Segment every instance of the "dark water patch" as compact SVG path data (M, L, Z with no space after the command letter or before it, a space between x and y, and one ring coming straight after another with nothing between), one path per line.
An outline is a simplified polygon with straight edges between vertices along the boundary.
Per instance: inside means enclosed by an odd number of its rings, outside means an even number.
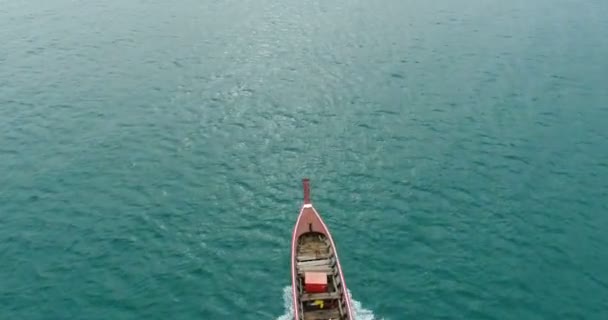
M392 73L389 75L393 78L398 79L403 79L406 77L403 74L399 73Z

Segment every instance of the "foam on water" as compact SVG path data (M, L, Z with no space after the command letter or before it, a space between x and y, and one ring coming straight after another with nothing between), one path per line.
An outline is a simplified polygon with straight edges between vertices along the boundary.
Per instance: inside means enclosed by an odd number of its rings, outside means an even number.
M351 303L353 308L354 318L356 320L379 320L381 319L376 319L372 311L367 309L363 308L361 302L357 301L353 299L350 291L348 291L348 294L351 299ZM293 320L294 316L293 303L291 286L288 286L283 289L283 297L284 301L285 313L277 318L276 320Z

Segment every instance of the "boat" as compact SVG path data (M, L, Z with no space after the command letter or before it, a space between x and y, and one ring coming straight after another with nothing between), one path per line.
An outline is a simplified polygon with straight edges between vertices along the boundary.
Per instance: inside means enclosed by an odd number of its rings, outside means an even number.
M302 180L304 192L304 200L293 231L292 242L292 285L294 320L350 320L354 319L349 295L340 263L336 246L327 226L312 204L310 196L310 181L307 177Z

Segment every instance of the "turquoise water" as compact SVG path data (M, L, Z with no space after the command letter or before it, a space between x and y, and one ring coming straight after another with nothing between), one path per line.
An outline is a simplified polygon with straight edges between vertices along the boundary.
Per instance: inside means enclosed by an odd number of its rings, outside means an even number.
M608 319L608 129L608 2L602 0L502 1L223 0L144 1L0 0L0 319L289 319L289 241L301 200L300 178L311 177L314 202L332 231L360 319Z

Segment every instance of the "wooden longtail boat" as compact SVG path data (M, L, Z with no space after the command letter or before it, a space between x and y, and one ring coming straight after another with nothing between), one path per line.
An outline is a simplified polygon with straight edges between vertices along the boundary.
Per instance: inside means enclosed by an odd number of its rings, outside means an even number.
M341 266L338 257L337 249L328 228L311 203L309 179L303 179L304 201L294 228L292 239L292 289L294 308L294 320L354 320L351 303Z

